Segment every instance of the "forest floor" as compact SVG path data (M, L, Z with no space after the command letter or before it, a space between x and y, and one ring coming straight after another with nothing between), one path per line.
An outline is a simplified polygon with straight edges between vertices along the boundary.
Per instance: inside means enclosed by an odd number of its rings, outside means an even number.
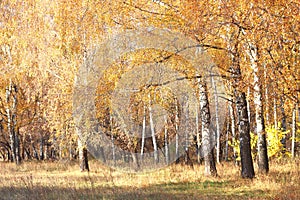
M300 159L292 161L271 162L270 167L270 173L267 175L258 175L252 180L241 179L239 168L232 163L223 163L217 166L219 177L215 178L210 178L203 175L203 166L194 166L194 169L187 166L177 165L173 165L157 171L137 174L133 173L124 173L107 168L95 161L90 163L91 172L80 172L77 163L63 162L24 162L19 167L11 163L6 163L0 162L0 199L42 199L107 199L161 199L165 200L172 199L273 199L300 199Z

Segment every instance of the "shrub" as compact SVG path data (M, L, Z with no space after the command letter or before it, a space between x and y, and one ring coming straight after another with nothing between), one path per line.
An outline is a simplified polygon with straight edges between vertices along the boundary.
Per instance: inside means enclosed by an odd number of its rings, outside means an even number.
M274 126L270 126L266 127L267 145L268 153L268 157L271 158L283 158L281 157L286 156L290 157L291 153L286 151L286 150L283 146L282 142L281 142L284 137L286 137L287 133L289 133L289 131L283 131L280 124L279 123L279 128L275 129L275 127ZM255 134L251 132L250 134L251 140L251 146L252 158L256 159L257 153L257 142L258 138L257 134ZM231 147L235 150L237 154L236 156L237 156L236 160L240 162L240 149L239 144L240 144L239 140L233 140L235 141L230 141L228 142ZM297 134L296 139L296 141L300 141L300 134Z
M271 158L275 157L277 158L281 158L285 155L286 156L290 156L290 152L287 152L282 143L282 139L286 136L289 131L283 131L280 124L279 123L279 128L275 129L275 127L273 126L268 126L266 129L267 138L268 146L268 157Z

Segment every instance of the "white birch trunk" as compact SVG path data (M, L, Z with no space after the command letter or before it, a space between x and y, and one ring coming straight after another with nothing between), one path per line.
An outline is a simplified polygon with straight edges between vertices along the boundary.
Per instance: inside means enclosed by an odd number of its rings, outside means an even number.
M231 126L232 140L232 144L235 145L236 141L236 123L235 119L234 110L233 97L230 102L229 108L229 112L231 121ZM237 153L234 147L233 149L233 153L235 164L237 164L236 160L237 156Z
M186 110L185 115L186 113L185 120L185 152L189 151L188 150L189 140L189 122L188 124L189 120L189 106L188 99L186 99L187 103L186 101Z
M44 151L44 160L47 160L48 158L48 146L49 145L45 144Z
M175 105L176 103L175 110L175 132L176 130L175 137L175 149L176 163L177 163L179 156L179 134L178 136L179 126L178 128L179 124L179 111L177 99L175 97Z
M9 108L6 109L7 117L7 128L9 135L10 141L11 157L11 161L14 162L15 160L15 148L14 135L11 129L11 112Z
M296 105L294 109L293 108L292 121L292 139L291 150L292 158L296 157L295 156L295 146L296 130L296 112L297 110Z
M199 118L198 109L198 105L196 108L196 129L197 145L197 162L200 163L201 161L201 150L200 152L201 147L201 143L200 139L201 139L200 135L199 124Z
M111 145L112 151L112 156L113 164L115 167L116 163L115 148L114 141L114 136L112 131L113 129L113 120L111 114L110 117L110 127L111 141L112 145L111 143L112 147Z
M276 97L274 97L273 105L274 109L273 107L274 111L274 127L277 131L278 128L278 124L277 113L277 104Z
M261 83L258 70L258 63L257 65L258 59L257 48L254 44L249 44L249 51L248 53L250 60L251 67L253 71L253 82L254 94L253 92L254 98L255 113L256 127L256 132L258 136L258 142L257 140L258 150L258 163L259 171L265 173L269 172L269 166L267 152L267 148L265 130L264 119L263 110L262 95L262 91L260 83Z
M250 130L251 128L251 111L250 106L251 92L250 86L248 86L247 95L247 104L248 118L250 126Z
M164 131L164 135L165 145L164 143L165 147L165 157L166 163L168 166L169 162L169 154L168 139L168 130L167 126L168 128L168 122L166 114L164 117L165 123Z
M228 142L229 138L229 135L230 123L228 118L227 122L226 131L226 137L225 152L225 161L228 161L228 151L229 143L228 145L229 140Z
M270 120L269 117L269 99L268 88L267 73L266 64L264 64L264 72L265 88L265 110L266 114L265 112L266 120L266 125L269 125Z
M152 113L151 100L150 93L149 96L149 108L148 106L149 112L149 119L151 131L153 146L154 150L153 154L154 152L154 157L155 163L158 163L158 157L157 144L155 136L155 131L153 119Z
M143 117L143 121L142 130L142 134L141 149L141 157L143 158L144 151L145 139L146 123L146 107L144 104Z
M7 128L10 140L11 156L12 160L10 161L14 161L17 165L20 164L21 159L20 156L20 148L18 132L17 125L17 86L13 84L12 80L10 78L9 82L9 86L6 89L6 100L7 106L6 110L7 118ZM12 104L11 102L12 99Z
M212 135L209 130L210 126L210 112L208 99L207 88L206 84L201 82L200 78L198 81L199 93L199 98L201 115L202 131L202 149L204 157L205 169L204 174L210 176L216 176L217 174L214 157L213 154Z
M220 134L219 117L219 107L218 98L217 87L214 79L212 75L211 79L212 77L212 87L214 88L214 92L215 108L215 112L216 128L216 157L217 163L220 163Z
M9 85L6 89L6 100L7 106L6 110L7 120L7 130L9 135L10 141L11 157L11 161L14 162L15 160L15 143L14 139L15 139L12 129L11 114L10 104L11 92L11 79Z
M39 159L42 160L44 160L44 140L42 136L42 134L40 134L40 144L39 142L40 146Z

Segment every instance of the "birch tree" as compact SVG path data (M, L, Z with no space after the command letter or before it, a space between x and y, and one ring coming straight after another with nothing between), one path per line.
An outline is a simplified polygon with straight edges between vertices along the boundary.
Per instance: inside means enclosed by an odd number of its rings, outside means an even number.
M205 171L204 170L205 175L216 176L217 176L217 171L215 163L214 152L214 147L212 143L213 139L213 135L210 130L211 117L208 98L208 92L206 83L199 79L198 80L199 93L200 113L201 119L202 139L202 149L204 157Z
M213 76L211 76L212 88L213 86L214 94L215 108L215 112L216 128L216 159L217 163L220 163L220 132L219 115L219 104L218 93L216 83Z
M295 143L296 138L296 134L297 128L296 124L297 122L296 118L297 106L295 106L293 110L292 117L292 137L291 152L292 158L296 157L295 156L296 148L295 149L296 145L296 141Z
M241 75L240 60L239 39L240 38L242 29L238 26L233 36L235 44L229 45L232 59L232 63L230 67L230 70L232 78L232 84L234 92L234 96L237 110L238 122L239 137L240 145L241 167L242 167L241 173L242 177L247 178L253 178L255 174L254 172L253 163L251 152L250 137L250 126L248 117L247 104L245 92L241 91L240 87L242 83L241 80L242 73Z
M152 109L152 105L150 93L149 92L149 97L148 95L149 101L149 107L148 105L149 113L149 121L151 130L152 144L153 142L154 153L153 151L155 163L158 163L159 162L158 157L158 151L156 139L155 134L154 124L153 120Z
M10 145L11 155L11 160L17 164L20 164L21 160L20 153L20 144L19 133L17 125L17 115L18 117L17 110L17 103L18 99L17 98L18 91L18 87L10 78L9 83L9 84L6 90L6 94L7 108L6 110L7 114L7 129L10 139Z
M264 116L263 111L262 94L261 81L258 72L259 72L258 65L258 54L256 45L254 44L249 43L249 51L248 53L250 60L251 67L253 71L253 75L254 99L255 110L256 128L256 132L258 136L258 142L257 140L258 150L258 163L259 171L265 173L269 172L269 167L267 151L266 133L265 131Z

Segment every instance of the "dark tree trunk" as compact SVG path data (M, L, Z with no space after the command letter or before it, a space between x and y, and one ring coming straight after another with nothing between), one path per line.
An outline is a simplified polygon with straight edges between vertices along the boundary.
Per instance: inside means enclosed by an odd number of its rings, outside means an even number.
M11 152L8 148L7 151L7 161L13 162L12 161L12 159Z
M104 152L104 148L103 147L99 147L100 155L102 159L102 162L105 163L106 163L106 157Z
M40 150L39 154L40 152L39 158L40 160L44 160L44 140L42 136L41 135L40 142Z
M29 147L28 149L24 148L24 153L26 157L26 159L30 160L31 159L32 159L30 152L30 151Z
M249 126L247 107L246 96L244 92L239 92L238 94L237 90L235 93L238 116L238 120L240 145L241 166L242 168L241 174L243 178L253 178L255 175L253 166L253 162L251 154L250 135L250 124Z
M232 84L234 92L234 96L236 103L238 123L240 145L241 167L242 167L241 174L243 178L252 178L255 176L252 157L251 153L250 136L250 127L248 115L247 104L245 92L242 92L241 87L242 87L242 83L241 79L242 77L240 63L239 45L240 43L239 38L243 29L239 29L236 36L236 43L228 43L229 48L227 48L231 51L232 63L230 70L232 80Z
M267 147L266 134L264 131L263 133L258 135L258 164L259 172L264 173L268 173L269 169L269 161L267 151Z
M78 144L79 156L80 168L81 172L85 171L89 171L88 155L88 152L85 146L84 147L82 143L79 138L78 140Z
M32 145L33 153L33 157L38 160L39 159L38 154L38 153L35 146L34 145L33 143Z
M282 127L282 131L286 131L287 130L286 115L284 105L284 100L282 96L281 95L280 102L281 118ZM282 153L285 154L286 150L286 138L284 135L281 141L281 142L283 146Z
M26 142L25 141L26 137L25 134L22 138L22 143L20 143L20 151L21 151L20 155L22 160L25 160L25 155L26 157L25 152L26 148L25 150Z
M88 156L88 152L86 148L83 148L83 155L81 160L81 164L80 165L81 171L89 171Z

